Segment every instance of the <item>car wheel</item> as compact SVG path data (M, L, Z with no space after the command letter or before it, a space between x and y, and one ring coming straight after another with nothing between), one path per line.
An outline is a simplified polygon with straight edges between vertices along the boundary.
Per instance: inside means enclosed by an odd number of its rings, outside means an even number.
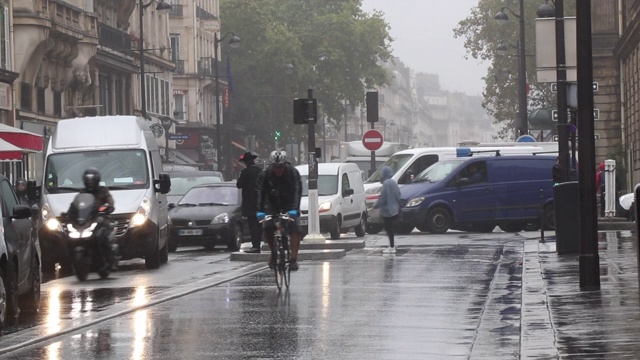
M16 265L13 261L9 261L7 267L6 281L7 295L7 316L6 320L8 324L12 324L16 322L18 316L20 311L19 309L18 288L18 277Z
M20 308L25 311L30 312L38 312L41 298L41 280L40 265L38 260L36 256L32 257L30 272L31 274L31 283L30 287L29 292L19 297Z
M340 239L341 221L339 217L339 215L335 223L334 227L330 232L330 237L332 240L336 240Z
M239 224L235 224L233 231L233 232L230 237L227 246L228 250L233 251L239 251L240 248L242 244L243 240L242 228Z
M167 239L165 244L161 250L160 251L161 256L160 260L161 264L165 264L168 262L169 246L169 239Z
M171 238L169 238L168 241L168 252L172 252L170 253L176 252L176 251L178 247L177 241Z
M155 240L148 244L145 256L145 267L148 269L158 269L160 266L160 252L157 234Z
M379 233L382 231L383 227L381 224L367 224L366 233L374 235Z
M427 224L431 232L437 234L442 234L448 231L451 226L452 220L451 215L448 210L442 207L437 207L430 210L427 216Z
M3 269L0 268L0 330L3 330L6 324L8 317L8 297L9 293L8 284L8 278L5 273Z
M526 224L521 222L514 221L512 222L507 222L499 225L500 229L501 229L505 232L519 232L525 229Z
M545 230L555 230L556 226L555 221L555 211L553 206L551 205L547 205L544 209L544 215Z
M363 237L365 236L366 222L366 215L362 213L359 224L356 226L354 230L357 237Z

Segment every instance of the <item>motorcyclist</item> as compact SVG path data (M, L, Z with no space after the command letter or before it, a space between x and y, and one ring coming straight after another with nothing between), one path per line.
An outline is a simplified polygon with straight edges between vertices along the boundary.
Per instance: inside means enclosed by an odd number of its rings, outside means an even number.
M111 214L114 210L114 201L107 187L99 185L101 176L99 171L95 168L90 168L84 171L82 178L85 186L81 193L91 193L94 197L96 206L104 206L107 208L101 211L105 215ZM96 237L101 250L107 261L104 266L110 266L114 271L117 266L117 263L110 239L110 234L112 230L112 224L109 216L102 216L103 220L99 225L99 228L95 230ZM72 216L73 207L71 207L68 213Z
M27 188L27 183L26 179L22 178L18 178L15 184L15 191L20 205L27 205L27 206L31 205L31 203L28 197Z

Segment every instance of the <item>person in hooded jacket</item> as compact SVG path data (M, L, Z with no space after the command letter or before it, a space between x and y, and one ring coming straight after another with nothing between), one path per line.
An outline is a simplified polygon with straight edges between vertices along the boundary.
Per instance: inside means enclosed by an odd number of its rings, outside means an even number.
M380 195L373 207L380 209L380 213L383 218L384 227L389 239L389 248L385 249L383 253L395 254L394 233L394 224L400 213L400 204L401 196L399 187L395 180L392 179L392 170L387 166L383 166L381 169L381 177L382 187Z
M15 191L20 205L27 205L27 206L31 205L31 203L28 197L27 188L27 183L26 179L22 178L18 178L15 184Z

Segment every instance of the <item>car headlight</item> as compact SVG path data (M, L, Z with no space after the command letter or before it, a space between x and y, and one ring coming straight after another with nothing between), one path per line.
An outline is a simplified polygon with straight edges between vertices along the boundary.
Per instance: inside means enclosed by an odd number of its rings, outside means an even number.
M143 225L147 221L149 217L151 206L149 199L145 196L142 200L140 205L136 213L132 217L130 223L130 227L135 227Z
M50 218L47 220L46 220L45 224L48 229L52 231L62 231L61 223L54 217L55 218Z
M318 208L320 213L330 211L332 207L332 203L330 201L326 201L322 203L321 203Z
M172 225L172 221L170 216L168 216L167 219L167 223L168 225Z
M406 207L412 207L420 205L425 199L425 197L418 197L412 199L407 202Z
M211 222L211 224L225 224L229 222L229 217L227 213L221 213L213 218Z

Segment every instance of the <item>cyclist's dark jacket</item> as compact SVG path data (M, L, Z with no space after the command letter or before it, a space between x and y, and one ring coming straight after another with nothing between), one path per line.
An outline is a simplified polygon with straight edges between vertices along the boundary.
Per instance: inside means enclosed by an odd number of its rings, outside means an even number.
M299 210L301 198L302 186L300 175L296 168L286 163L284 172L281 177L277 177L273 172L271 164L265 171L261 172L256 183L257 197L257 211L272 214L281 213L290 210Z

